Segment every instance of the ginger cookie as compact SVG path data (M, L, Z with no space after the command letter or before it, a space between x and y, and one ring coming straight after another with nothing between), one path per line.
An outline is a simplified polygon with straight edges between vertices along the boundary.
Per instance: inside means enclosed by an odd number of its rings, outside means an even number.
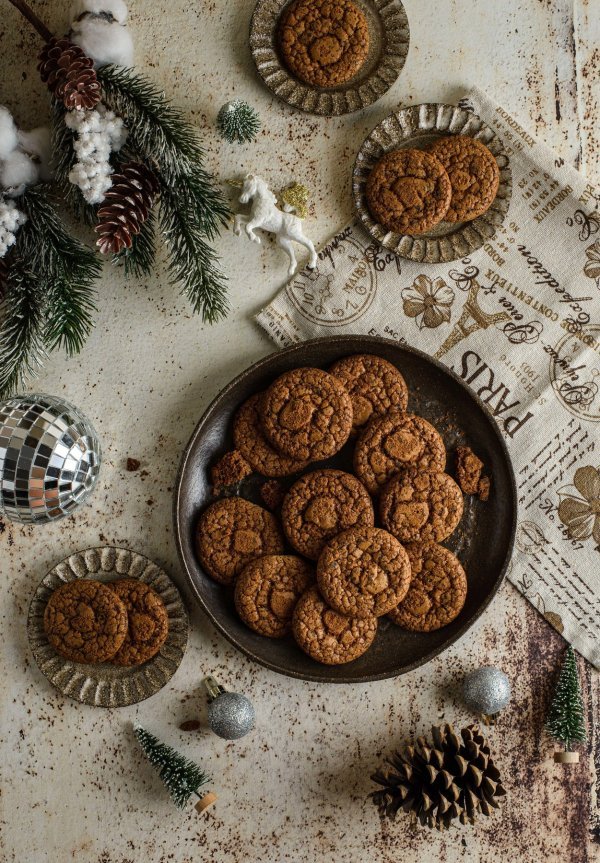
M430 542L410 544L406 547L411 566L412 578L408 592L404 600L388 615L393 622L406 629L422 632L429 632L440 628L452 622L459 614L464 606L467 590L467 581L464 569L455 555L443 546Z
M446 215L451 199L452 189L447 173L440 161L431 153L415 149L406 149L388 152L378 160L368 177L365 190L368 207L374 219L388 230L401 234L417 235L424 233L439 223Z
M133 666L146 662L158 653L168 636L168 615L161 597L147 584L138 579L126 578L106 585L119 597L127 609L128 621L127 633L124 642L111 660L113 664L121 666Z
M387 531L372 527L349 529L331 540L324 548L317 565L317 580L319 588L326 602L339 613L360 618L384 615L397 606L406 594L409 587L411 575L409 559L402 545Z
M452 534L460 521L463 511L463 497L460 488L448 474L437 471L423 471L413 468L409 468L392 478L382 491L379 504L379 512L383 526L402 543L431 541L440 542Z
M313 560L317 559L328 540L350 527L359 526L373 527L374 523L374 512L370 496L364 486L352 475L339 470L318 470L303 476L294 484L284 499L281 518L285 535L295 550Z
M50 644L61 656L78 663L99 663L111 660L124 642L127 632L127 610L120 598L107 586L96 580L82 578L65 583L55 590L47 603L44 614L44 628Z
M452 191L450 205L444 218L450 222L470 221L487 211L495 199L499 185L500 173L495 157L486 146L479 141L468 136L455 135L442 138L436 141L428 149L442 164L448 175Z
M291 632L293 611L297 602L306 589L313 584L315 579L314 572L310 565L299 557L288 555L268 555L249 563L243 570L236 581L235 594L235 607L241 619L252 629L259 634L273 638L280 638Z
M329 369L330 373L341 380L350 395L353 409L353 433L359 430L374 416L383 415L392 409L406 410L408 399L408 388L402 375L390 362L378 356L363 354L346 357L339 360Z
M289 475L304 469L307 465L307 461L295 460L279 453L269 444L262 431L260 419L260 405L263 394L259 393L252 396L240 407L234 419L233 428L234 443L237 449L256 472L264 476L274 478Z
M370 493L375 494L397 473L408 467L414 467L421 470L444 471L446 460L446 454L443 440L435 428L423 418L415 415L392 411L386 416L374 418L360 435L354 452L354 471Z
M350 617L339 614L327 605L317 589L313 587L304 593L296 605L293 616L293 633L296 641L302 650L318 662L333 665L347 663L357 658L366 652L374 640L377 629L377 618L371 615L363 618Z
M231 584L239 572L252 560L268 554L281 554L284 550L284 540L275 517L268 511L242 498L230 497L218 501L210 505L201 515L196 530L196 547L200 561L207 574L216 581L223 584Z
M368 55L369 47L369 34L367 21L362 11L350 0L295 0L284 11L278 26L278 41L283 60L288 69L300 80L310 85L323 88L333 87L346 83L359 71Z
M275 449L294 459L315 461L333 456L346 442L351 432L353 415L351 399L343 385L336 377L316 368L299 368L282 374L264 393L261 405L263 430L268 440Z

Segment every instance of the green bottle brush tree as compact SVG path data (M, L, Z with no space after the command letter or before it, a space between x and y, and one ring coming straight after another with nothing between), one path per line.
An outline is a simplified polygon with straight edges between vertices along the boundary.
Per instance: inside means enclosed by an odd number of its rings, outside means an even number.
M584 709L575 654L570 644L567 649L545 725L547 732L565 748L555 753L554 760L560 763L577 763L579 759L579 752L571 750L572 744L586 742L586 732L584 718Z

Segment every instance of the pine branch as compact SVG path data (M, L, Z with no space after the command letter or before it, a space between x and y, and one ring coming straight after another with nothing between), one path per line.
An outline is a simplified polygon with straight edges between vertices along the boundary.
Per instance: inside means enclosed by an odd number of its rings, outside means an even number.
M16 254L24 261L46 295L47 318L43 336L49 351L63 346L70 356L80 351L93 326L92 314L96 309L93 282L100 275L101 263L92 251L66 233L43 186L37 186L28 190L21 198L22 207L28 216L28 221L19 232L16 247Z
M34 274L27 269L23 261L13 259L4 288L4 294L0 312L0 398L6 398L24 386L27 379L36 375L46 355L43 344L43 335L46 299L42 286Z
M200 228L207 237L212 238L226 222L229 216L229 209L221 192L215 185L210 175L202 166L204 152L197 140L195 129L185 118L182 112L167 101L163 94L147 79L131 70L107 65L97 71L102 86L105 101L114 112L124 118L128 131L127 147L150 164L157 165L157 172L166 186L173 187L186 177L199 210L201 221Z
M136 149L146 153L148 159L154 159L162 166L165 172L170 171L170 181L190 170L194 163L202 161L204 154L197 141L193 127L185 119L182 111L168 102L163 93L147 79L135 71L112 65L107 65L98 70L105 101L115 113L123 117L127 125L130 139L136 142Z
M173 283L181 283L182 293L189 298L195 313L201 313L203 321L213 323L227 314L228 308L224 276L216 268L217 258L214 252L204 240L202 226L185 193L180 196L178 188L163 187L159 204L159 216L161 228L169 248L169 269L173 277Z

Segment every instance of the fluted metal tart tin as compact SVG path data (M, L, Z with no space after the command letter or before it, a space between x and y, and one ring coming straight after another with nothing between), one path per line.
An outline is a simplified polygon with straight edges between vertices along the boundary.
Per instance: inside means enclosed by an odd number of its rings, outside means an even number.
M372 104L382 97L396 81L405 63L408 52L410 37L408 20L403 4L398 0L353 0L366 16L369 30L369 53L359 71L348 81L336 87L322 88L311 86L299 80L286 67L279 53L277 43L279 19L289 0L258 0L251 20L250 48L258 73L266 85L275 95L294 108L313 114L325 116L338 116L358 111Z

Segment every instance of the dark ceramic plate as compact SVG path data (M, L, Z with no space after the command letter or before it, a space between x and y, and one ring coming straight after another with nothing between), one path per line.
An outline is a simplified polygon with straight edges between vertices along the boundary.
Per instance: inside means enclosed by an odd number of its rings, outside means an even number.
M461 637L480 616L500 586L511 557L516 521L516 485L506 446L499 429L481 402L456 375L423 353L393 341L363 336L341 336L305 342L269 355L235 378L214 400L201 419L183 455L176 486L174 502L175 535L180 555L193 594L220 632L239 650L263 665L282 674L314 681L349 683L369 681L397 676L424 664ZM381 617L375 642L361 658L341 666L320 665L302 652L291 638L278 640L261 637L246 627L236 615L231 592L206 577L195 554L194 529L201 511L212 499L208 471L211 464L231 446L231 422L236 409L251 395L263 389L282 372L301 366L327 367L337 359L355 353L378 354L399 367L410 390L409 410L425 417L441 431L449 454L448 463L451 471L455 446L466 443L483 459L486 471L493 477L490 498L484 503L472 497L465 497L465 515L456 533L445 544L458 555L467 573L469 587L465 607L457 619L445 628L426 634L407 632ZM352 449L351 442L334 458L318 465L351 469ZM260 481L253 477L240 487L240 494L260 504L258 492Z

